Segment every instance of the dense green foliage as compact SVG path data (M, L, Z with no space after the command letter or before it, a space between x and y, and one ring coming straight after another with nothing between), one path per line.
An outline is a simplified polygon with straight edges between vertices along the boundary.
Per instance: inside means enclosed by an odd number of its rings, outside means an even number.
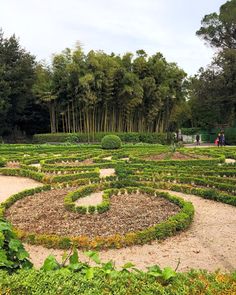
M32 93L32 88L35 81L35 61L33 56L20 47L19 42L14 35L9 38L4 38L2 31L0 29L0 134L5 136L10 134L17 135L18 128L29 133L45 131L44 127L39 128L41 123L48 124L44 117L45 113L41 106L37 105L36 100Z
M12 273L19 269L24 268L30 268L33 266L32 265L28 258L29 256L27 252L25 250L21 242L19 241L10 224L4 220L0 218L0 270L5 270L9 272L10 273Z
M109 55L101 51L91 51L86 55L78 45L74 50L67 49L53 57L51 68L39 64L36 69L36 82L34 86L34 92L49 108L51 123L51 132L81 132L92 133L101 131L106 132L137 132L150 131L163 132L170 127L170 117L175 105L184 100L183 82L186 74L173 63L168 63L160 52L148 57L144 50L138 50L135 57L131 52L122 56L113 54Z
M122 143L120 138L116 135L107 135L102 138L101 145L103 149L119 149L121 147L121 143Z
M42 144L43 143L61 143L65 142L72 143L100 143L102 139L105 135L110 135L111 133L100 132L95 134L79 133L63 133L37 134L33 136L33 142ZM119 136L122 142L127 143L152 143L167 144L169 141L166 133L150 133L124 132L114 133L111 134Z
M236 120L236 32L236 0L230 0L220 7L220 14L214 13L205 16L202 21L202 26L197 34L205 40L212 46L218 49L217 55L214 58L210 66L204 70L205 69L200 69L199 74L192 79L191 88L191 97L189 102L192 112L192 124L197 127L208 128L217 127L233 127Z
M135 55L131 53L127 53L122 56L113 53L109 55L101 51L91 51L86 55L79 46L72 50L67 48L62 53L54 55L51 66L36 63L33 56L20 47L19 41L13 36L5 39L1 31L0 36L0 77L1 93L0 112L1 116L0 123L0 135L17 134L17 130L31 134L41 131L62 132L80 132L84 133L105 132L163 132L176 125L176 117L172 120L172 116L178 104L184 101L185 87L182 86L187 74L174 63L168 63L160 52L148 57L144 50L138 50Z
M219 13L212 13L207 15L202 19L201 26L196 34L218 51L209 67L200 70L198 74L187 81L185 72L174 63L167 62L163 55L159 52L149 57L144 50L137 50L135 54L128 52L123 55L109 54L102 51L91 51L85 54L79 44L73 49L67 48L59 54L55 54L50 65L35 62L35 57L22 48L14 35L6 39L1 30L0 35L0 136L8 140L17 140L18 135L24 136L47 132L56 133L73 133L74 141L85 142L95 141L97 133L137 132L145 135L148 132L160 133L177 130L182 127L197 127L208 131L213 127L220 128L235 127L236 117L236 39L235 35L236 21L236 0L230 0L220 7ZM68 135L69 141L73 140L72 135Z
M208 43L212 46L219 48L236 49L236 37L235 33L236 25L236 1L233 0L228 1L220 7L220 14L212 13L204 16L202 20L202 27L197 31L197 35L201 37Z
M121 295L145 294L152 295L191 295L206 294L210 295L235 294L236 290L235 282L236 278L236 274L209 273L201 271L192 271L188 273L178 274L168 286L163 285L153 276L148 275L142 272L138 273L131 273L124 271L118 273L111 277L101 270L97 269L94 276L91 280L80 272L76 273L62 269L63 270L49 271L38 270L25 271L25 270L11 276L3 272L0 272L0 288L3 294L21 295L42 294L59 295L57 294L70 295L75 295L79 294L84 295L112 294Z

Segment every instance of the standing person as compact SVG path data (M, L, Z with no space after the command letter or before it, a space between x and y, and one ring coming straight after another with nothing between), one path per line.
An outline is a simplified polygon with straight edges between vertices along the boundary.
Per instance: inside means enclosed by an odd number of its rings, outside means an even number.
M200 137L198 133L196 136L196 144L199 145L200 145Z
M221 130L221 133L219 135L219 146L221 146L222 148L224 141L224 134Z
M218 148L220 145L220 143L221 133L218 133L218 135L216 141Z
M222 145L225 146L226 145L225 140L225 135L223 130L222 133Z

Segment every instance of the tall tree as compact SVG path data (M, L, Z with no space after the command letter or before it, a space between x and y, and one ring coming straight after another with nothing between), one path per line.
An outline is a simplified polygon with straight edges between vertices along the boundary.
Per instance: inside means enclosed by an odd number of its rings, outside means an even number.
M14 35L9 38L5 38L2 31L0 31L0 105L0 130L2 134L11 133L16 133L17 128L19 128L19 122L21 121L21 117L26 107L28 102L32 97L32 87L35 78L34 71L35 62L33 56L20 46L19 41Z
M220 11L219 14L213 13L206 15L202 20L202 24L201 28L197 31L197 35L203 38L209 44L214 47L221 48L236 49L236 0L230 0L220 7Z
M230 0L220 7L220 14L214 13L207 15L203 18L202 26L198 32L197 30L197 35L201 37L211 45L218 49L218 53L214 58L210 66L206 69L201 69L198 74L192 80L192 93L190 101L193 117L192 117L194 125L209 128L216 126L233 125L236 119L236 0Z

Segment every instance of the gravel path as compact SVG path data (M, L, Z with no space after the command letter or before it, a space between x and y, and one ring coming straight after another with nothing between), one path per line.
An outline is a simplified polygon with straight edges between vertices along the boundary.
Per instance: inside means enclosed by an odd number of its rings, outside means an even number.
M10 196L24 190L34 188L40 186L42 186L42 184L38 182L31 179L20 177L8 176L4 176L0 175L0 203Z
M94 192L96 193L91 193L91 194L85 197L81 198L80 198L74 202L78 206L88 206L92 205L94 206L98 205L102 203L103 197L102 199L103 192Z
M105 169L100 169L100 177L103 178L107 177L108 176L114 176L115 174L115 169L113 168L103 168Z
M154 241L151 245L137 246L115 250L110 250L102 251L100 255L103 261L112 260L119 266L128 261L133 262L138 268L143 269L150 265L158 264L162 267L167 266L175 267L179 259L180 261L179 271L185 271L192 268L198 268L205 269L212 271L219 269L226 271L230 271L236 268L236 207L204 199L191 195L187 195L175 192L174 194L192 202L195 208L195 218L189 230L181 233L177 236L169 238L160 243ZM39 267L47 256L52 253L59 258L65 252L61 250L47 249L40 246L25 245L30 254L35 266ZM12 194L11 189L12 183L17 177L10 177L0 176L0 183L1 193L5 198ZM22 179L32 186L36 183L28 179ZM20 183L18 190L19 192L26 187ZM81 260L84 260L83 255L80 253Z

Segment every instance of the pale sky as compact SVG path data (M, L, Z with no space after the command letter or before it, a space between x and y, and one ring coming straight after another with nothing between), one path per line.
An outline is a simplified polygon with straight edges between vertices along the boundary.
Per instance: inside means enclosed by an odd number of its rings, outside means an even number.
M44 59L49 61L53 53L58 53L67 47L73 48L77 40L81 42L86 53L90 50L102 50L109 54L113 52L120 54L127 52L134 52L139 49L143 49L150 55L160 51L169 62L175 62L189 74L194 75L200 67L204 67L210 63L214 51L205 45L194 33L200 28L201 20L205 14L219 11L219 7L227 0L96 0L0 0L0 26L7 37L15 33L20 39L21 45L36 56L38 60Z

